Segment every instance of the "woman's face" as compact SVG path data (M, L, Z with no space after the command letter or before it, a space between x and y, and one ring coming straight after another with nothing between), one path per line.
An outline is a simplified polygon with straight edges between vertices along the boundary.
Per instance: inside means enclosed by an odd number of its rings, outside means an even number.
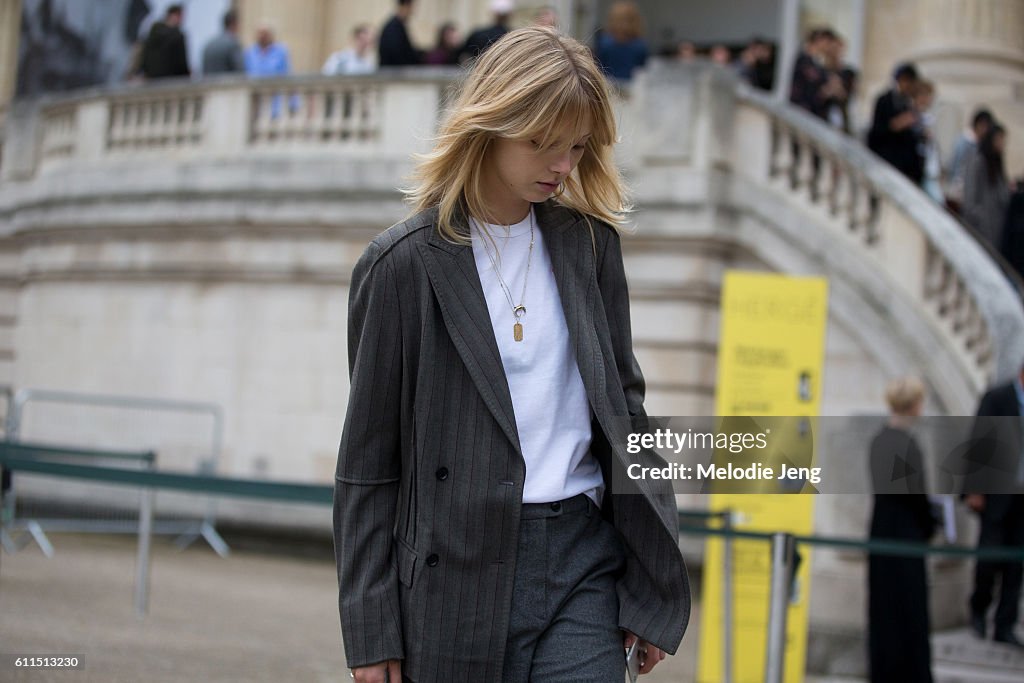
M577 139L568 139L571 129L567 126L564 133L555 137L554 142L548 149L540 149L535 140L519 140L496 138L490 144L484 164L483 195L493 219L505 223L513 223L522 220L527 213L530 203L543 202L558 190L558 186L567 178L582 158L590 132L586 131Z

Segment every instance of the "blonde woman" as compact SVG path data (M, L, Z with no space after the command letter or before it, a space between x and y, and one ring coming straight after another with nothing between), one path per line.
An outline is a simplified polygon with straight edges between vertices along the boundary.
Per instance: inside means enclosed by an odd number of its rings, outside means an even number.
M420 158L415 185L408 193L416 214L375 238L354 267L349 304L350 398L338 457L334 513L342 630L348 666L357 681L548 681L622 682L625 648L635 643L643 674L677 649L689 618L690 587L676 538L677 517L671 490L624 475L631 457L624 451L630 420L644 419L644 382L631 347L629 305L618 231L628 207L611 151L617 134L608 87L586 47L545 27L510 31L479 58L441 126L433 151Z

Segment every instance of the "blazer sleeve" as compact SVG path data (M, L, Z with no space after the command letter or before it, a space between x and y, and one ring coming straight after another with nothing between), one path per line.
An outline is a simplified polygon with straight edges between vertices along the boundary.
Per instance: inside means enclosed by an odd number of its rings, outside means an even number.
M344 647L349 668L404 657L397 574L391 558L400 476L400 439L402 352L398 291L394 272L378 246L372 243L356 264L350 285L348 333L350 392L337 463L334 496L334 542L339 584L339 606Z
M671 654L676 653L689 619L690 603L689 583L678 546L678 514L671 484L666 481L649 482L651 497L629 494L618 496L614 502L616 526L628 519L631 531L622 538L626 549L626 567L617 584L620 603L619 626L635 634ZM619 234L609 226L603 252L599 255L598 282L610 332L615 362L634 431L648 431L647 416L644 406L645 382L633 351L628 290Z
M615 361L630 417L633 418L634 426L645 428L646 413L644 408L645 382L639 365L633 352L629 298L621 247L621 239L617 231L608 227L608 235L598 271L598 280L610 332Z

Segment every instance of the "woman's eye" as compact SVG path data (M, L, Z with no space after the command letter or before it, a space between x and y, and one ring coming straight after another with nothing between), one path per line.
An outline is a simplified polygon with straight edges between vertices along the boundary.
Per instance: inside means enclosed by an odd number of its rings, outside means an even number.
M573 148L574 151L581 152L585 149L585 145L581 144L579 145L575 145Z

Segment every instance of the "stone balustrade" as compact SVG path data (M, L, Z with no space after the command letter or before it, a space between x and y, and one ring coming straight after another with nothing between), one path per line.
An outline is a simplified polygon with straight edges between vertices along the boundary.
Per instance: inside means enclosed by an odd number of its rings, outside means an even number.
M749 143L759 132L769 141L767 154L752 156L761 162L736 169L798 202L814 220L806 229L829 229L842 238L835 247L852 250L877 267L878 273L929 318L933 327L957 353L966 385L981 388L995 375L1011 375L1024 355L1024 324L1020 300L984 250L957 221L892 168L878 160L857 141L843 135L810 116L742 87L739 92L737 118L749 130L740 137Z
M453 78L449 70L396 71L391 78L305 76L286 79L211 79L200 82L163 82L142 87L128 86L46 98L35 104L39 114L15 118L13 135L38 136L39 145L20 145L9 153L19 155L4 165L11 172L0 177L8 180L29 178L53 167L159 155L192 159L238 157L248 154L301 153L343 154L356 156L406 158L410 152L423 149L437 122L444 90Z

